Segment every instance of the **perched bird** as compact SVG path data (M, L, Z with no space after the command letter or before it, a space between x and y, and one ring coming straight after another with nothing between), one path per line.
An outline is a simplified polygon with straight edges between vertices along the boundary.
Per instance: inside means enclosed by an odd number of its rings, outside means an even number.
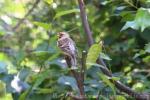
M74 41L70 38L69 34L65 32L60 32L56 35L58 36L57 46L62 50L64 54L70 58L72 66L71 64L71 68L73 69L76 69L77 68L76 63L77 65L76 56L76 50Z

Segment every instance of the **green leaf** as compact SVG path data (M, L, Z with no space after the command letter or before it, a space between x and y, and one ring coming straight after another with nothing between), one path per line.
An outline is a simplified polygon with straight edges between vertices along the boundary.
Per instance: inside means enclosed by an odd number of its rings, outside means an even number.
M112 90L115 96L116 93L115 90L115 86L110 82L109 77L108 77L105 75L101 73L98 73L98 74L104 83L106 83L106 85L108 85Z
M35 51L31 53L39 57L49 55L53 54L52 53L48 51Z
M142 59L144 61L142 62L149 63L150 61L150 56L147 56Z
M145 50L146 52L150 53L150 43L148 43L147 45L146 43Z
M91 63L93 64L96 63L97 58L98 58L101 51L101 47L100 44L93 44L90 48L88 53L87 56L86 62L87 68L88 69L89 69L91 65L88 64Z
M34 86L33 84L33 89L37 88L48 76L49 78L49 74L52 72L49 70L47 70L39 74L36 80Z
M6 93L6 84L2 81L0 79L0 97L4 97Z
M81 11L78 9L73 9L65 11L60 11L57 13L56 14L54 18L55 19L68 14L75 13L79 13Z
M132 11L122 11L120 15L122 17L121 21L130 21L134 20L135 16Z
M0 75L2 73L6 73L7 71L7 64L4 62L0 61Z
M4 97L0 97L0 100L13 100L13 98L11 94L12 93L10 93L6 94Z
M76 81L73 77L67 76L63 76L58 79L58 83L61 84L71 86L73 90L77 91L78 89Z
M21 2L15 2L12 0L5 0L4 4L5 6L3 8L4 11L8 13L12 13L12 15L18 18L23 18L26 12L25 9L24 4Z
M145 90L145 84L141 82L138 82L134 84L132 88L134 89L132 90L135 90L139 92L143 92L141 91Z
M107 60L112 60L109 56L101 52L100 55L101 58Z
M49 94L54 92L56 90L49 88L43 88L41 89L37 89L37 92L35 93L42 94Z
M19 74L19 78L22 80L25 80L26 78L29 74L31 70L32 69L27 68L23 68L25 69L20 70Z
M89 66L94 66L98 67L105 68L105 66L99 64L93 63L85 63Z
M46 62L44 61L48 60L48 58L54 55L51 51L35 51L31 53L37 58L35 59L40 62Z
M115 81L119 81L121 79L117 77L112 77L111 79Z
M121 30L122 31L127 29L130 28L137 30L139 29L139 27L136 23L135 21L127 21L126 23Z
M16 65L20 65L20 63L24 60L25 56L25 52L23 50L19 50L16 54L15 56L14 63Z
M150 22L149 24L150 20L150 9L143 8L139 8L137 12L134 20L132 21L127 21L126 23L121 30L121 31L125 30L129 28L136 29L134 30L140 29L141 31L142 32L143 32L145 28L150 27Z
M43 28L46 30L52 29L51 28L51 24L40 22L34 22L32 23Z
M53 0L44 0L45 2L49 4L49 5L53 3Z
M28 97L29 92L31 92L32 88L31 86L31 88L22 93L19 97L19 100L26 100L27 95Z
M115 100L126 100L126 98L120 95L116 95L118 96L115 96Z

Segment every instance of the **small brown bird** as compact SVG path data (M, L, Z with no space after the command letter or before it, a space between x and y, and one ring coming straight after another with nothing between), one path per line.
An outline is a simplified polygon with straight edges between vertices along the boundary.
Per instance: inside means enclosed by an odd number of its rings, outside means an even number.
M63 51L63 53L69 57L70 57L71 61L71 65L72 63L71 67L72 69L76 69L77 68L76 63L77 65L76 56L76 50L74 41L70 38L69 34L65 32L60 32L57 34L58 36L57 46Z

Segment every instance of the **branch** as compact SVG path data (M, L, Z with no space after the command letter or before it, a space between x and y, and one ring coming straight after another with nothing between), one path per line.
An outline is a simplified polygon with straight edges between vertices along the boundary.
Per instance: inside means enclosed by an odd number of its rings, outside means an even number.
M83 0L78 0L79 4L80 11L80 15L82 20L82 25L83 23L84 30L87 35L88 45L91 46L94 42L93 38L92 37L92 31L91 33L90 28L87 20L87 16L85 12L85 11L84 7L85 9Z
M82 51L82 57L81 62L82 64L80 72L80 77L82 78L82 82L84 82L84 76L85 72L84 74L86 67L86 62L87 52L86 51Z
M36 0L32 7L26 14L24 17L25 18L20 19L17 24L13 27L13 30L16 31L23 22L31 13L34 9L35 8L36 8L38 4L40 1L41 0Z
M150 98L150 94L142 93L138 93L134 91L120 82L121 81L117 81L111 80L111 82L113 82L117 88L121 91L126 93L131 96L132 96L137 100L149 100ZM83 26L88 38L87 38L89 46L90 46L94 43L93 40L92 34L90 29L89 26L87 19L87 16L84 9L84 4L83 0L78 0L79 5L80 9L80 14L82 21ZM102 72L106 75L110 77L112 77L112 73L110 72L106 66L105 61L104 63L103 59L99 58L101 59L98 59L97 63L102 65L106 67L105 68L101 68Z
M76 71L71 69L71 73L72 73L77 82L78 87L80 92L80 97L81 97L85 98L84 87L82 80L81 82L82 78L80 75L81 74ZM71 68L71 64L72 66L71 61L70 57L66 56L65 59L69 68ZM83 99L81 100L85 100L87 99Z

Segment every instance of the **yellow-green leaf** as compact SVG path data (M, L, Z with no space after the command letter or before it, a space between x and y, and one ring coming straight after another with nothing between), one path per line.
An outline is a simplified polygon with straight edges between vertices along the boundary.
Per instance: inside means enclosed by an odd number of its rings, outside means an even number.
M53 3L53 0L45 0L46 3L51 4Z
M0 97L0 100L13 100L12 94L11 93L7 93L4 97Z
M64 15L66 15L72 13L77 13L81 11L78 9L72 9L70 10L64 11L60 11L57 13L56 14L54 18L55 19L60 17Z
M120 95L116 95L118 96L115 96L115 100L126 100L126 98Z
M99 75L103 82L107 84L105 85L108 85L112 90L114 94L116 94L115 89L115 88L114 84L111 83L109 79L110 78L105 75L101 73L99 73Z
M6 93L6 87L5 83L0 80L0 97L4 97Z
M51 24L40 22L34 22L32 23L43 28L46 30L52 29L51 28Z
M91 65L90 64L90 63L94 64L92 63L96 63L97 58L98 58L101 51L101 47L100 44L93 44L90 48L88 53L87 56L86 62L87 68L88 69L89 69Z

